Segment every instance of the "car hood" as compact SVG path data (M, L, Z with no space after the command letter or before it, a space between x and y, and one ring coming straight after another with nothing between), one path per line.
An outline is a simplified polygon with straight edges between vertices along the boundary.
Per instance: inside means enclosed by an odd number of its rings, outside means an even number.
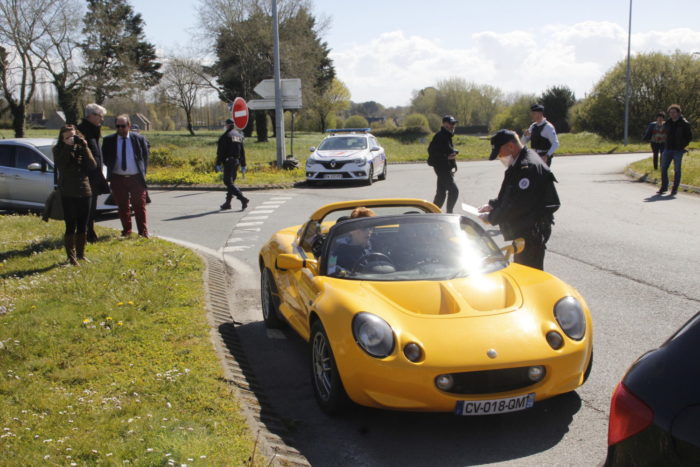
M366 150L324 150L322 151L316 151L316 156L320 158L338 158L342 159L347 158L363 156Z
M429 316L448 315L474 316L511 311L520 307L522 303L522 295L511 277L503 274L489 274L445 281L379 282L364 283L363 287L368 293L406 313Z

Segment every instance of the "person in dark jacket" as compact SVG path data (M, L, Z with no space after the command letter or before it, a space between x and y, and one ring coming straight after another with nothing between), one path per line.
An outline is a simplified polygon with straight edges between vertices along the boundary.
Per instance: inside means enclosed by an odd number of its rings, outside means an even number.
M428 150L428 165L432 166L437 177L437 188L433 203L441 208L447 199L446 212L452 213L459 195L459 190L454 180L454 174L457 170L456 159L458 152L454 148L452 140L457 121L452 115L445 115L442 120L442 127L434 136L429 145Z
M97 165L92 155L87 142L73 125L67 125L60 128L58 141L53 151L55 166L58 172L58 188L60 192L63 207L65 227L64 244L68 261L74 265L79 265L78 260L87 260L85 256L86 232L92 196L89 174Z
M107 178L110 183L113 196L118 206L119 215L122 226L122 237L129 237L132 232L131 211L132 205L139 235L148 239L146 204L148 197L146 179L149 154L149 148L144 136L130 131L130 120L127 114L117 116L115 125L117 132L104 138L102 146L102 152L107 170Z
M657 194L664 194L668 189L669 182L668 175L668 169L672 160L674 163L674 183L671 192L671 196L676 195L680 184L681 176L681 167L683 154L686 152L686 148L692 140L692 132L689 122L682 116L680 105L674 104L668 107L667 112L669 116L664 125L666 132L666 143L665 148L662 154L661 167L661 172L662 182Z
M666 138L665 117L665 112L658 112L655 120L648 124L644 135L643 140L650 143L653 154L653 164L654 170L658 170L659 157L661 156L665 147Z
M523 146L515 131L501 129L491 139L492 149L490 160L498 158L506 168L505 175L497 198L491 200L485 205L479 208L480 217L484 222L499 226L505 240L520 238L525 239L525 246L523 251L515 255L514 262L542 270L547 242L550 236L553 222L553 213L561 206L554 184L556 180L550 169L537 153Z
M241 202L241 210L245 210L250 200L245 197L235 183L239 166L244 175L246 170L245 150L243 143L244 138L242 133L237 130L232 119L227 119L225 131L218 139L217 146L216 170L219 171L223 168L223 181L227 188L226 201L219 208L223 210L231 209L231 201L234 196Z
M87 232L87 241L92 243L97 241L97 236L94 230L94 222L96 213L97 201L98 196L102 194L110 194L109 186L103 174L103 161L100 143L101 135L101 128L106 112L105 108L95 103L91 103L86 106L85 113L85 117L77 127L78 131L84 135L97 166L88 173L92 194L91 207L88 219Z

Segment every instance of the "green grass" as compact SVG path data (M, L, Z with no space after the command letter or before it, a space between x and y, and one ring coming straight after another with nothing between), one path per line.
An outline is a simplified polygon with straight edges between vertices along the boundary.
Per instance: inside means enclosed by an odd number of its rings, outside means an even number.
M152 154L148 177L150 183L161 184L215 186L222 185L222 176L213 171L216 154L216 143L221 131L199 131L194 137L182 131L144 133L151 143ZM301 161L301 169L292 171L278 170L270 166L276 159L276 142L271 137L268 142L258 143L254 137L247 139L245 147L249 170L244 180L240 175L236 183L241 186L272 185L288 185L305 180L304 166L311 146L318 146L324 135L320 133L296 133L294 135L294 156ZM598 154L649 151L649 144L635 142L626 146L618 142L606 140L595 134L584 132L583 133L559 135L560 145L557 155L576 154ZM431 136L408 145L391 138L381 138L380 142L384 147L390 163L403 162L424 162L427 158L427 146ZM490 152L489 139L472 136L456 135L454 139L455 146L460 152L458 161L484 160ZM30 130L28 136L55 136L56 131ZM291 133L286 131L286 152L291 155ZM695 147L700 147L700 143L694 143Z
M64 266L65 258L61 243L63 222L44 223L36 216L0 215L0 369L0 465L56 465L87 464L122 465L181 465L246 465L253 452L253 442L230 388L222 379L223 373L210 340L202 284L203 264L193 252L157 239L118 239L112 230L100 229L101 241L88 247L86 254L93 261L80 267Z
M681 183L697 187L700 187L700 153L697 151L691 151L683 156L682 164ZM649 158L631 164L629 167L639 174L645 175L649 178L655 178L659 179L659 185L661 174L660 170L653 170L653 159ZM673 183L674 171L674 166L672 162L668 173L670 182Z

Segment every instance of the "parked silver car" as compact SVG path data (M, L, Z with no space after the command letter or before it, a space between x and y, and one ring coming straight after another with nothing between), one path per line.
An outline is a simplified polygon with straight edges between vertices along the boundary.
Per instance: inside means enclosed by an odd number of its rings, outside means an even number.
M44 204L54 185L54 168L52 148L57 140L50 138L23 138L21 139L8 139L0 140L0 209L33 210L43 210ZM101 211L115 210L116 206L104 203L108 195L102 195L98 198L97 209ZM106 169L103 165L103 171L106 175Z

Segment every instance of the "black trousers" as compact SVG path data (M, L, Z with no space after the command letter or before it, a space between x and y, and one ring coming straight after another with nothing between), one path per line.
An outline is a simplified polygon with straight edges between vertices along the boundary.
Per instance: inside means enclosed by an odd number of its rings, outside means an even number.
M90 208L87 223L87 232L94 234L94 223L96 215L96 211L97 199L99 195L92 195Z
M543 270L543 266L546 247L546 244L551 234L551 226L543 227L544 232L539 233L535 232L521 236L525 241L525 246L522 252L514 256L514 262L523 265L531 267L536 269Z
M242 192L240 190L234 183L236 179L239 165L238 159L230 159L225 161L223 165L223 181L227 188L226 200L229 201L235 196L239 200L243 198Z
M437 186L433 204L434 204L441 208L445 202L446 197L447 198L446 213L452 213L459 195L459 190L454 180L454 175L451 169L434 168L435 173L437 176Z
M65 231L65 235L82 234L86 233L89 214L91 205L92 197L69 197L61 196L62 200L64 213Z
M654 170L658 170L659 161L660 157L663 152L665 147L665 143L652 143L654 142L650 143L653 154L653 164Z

